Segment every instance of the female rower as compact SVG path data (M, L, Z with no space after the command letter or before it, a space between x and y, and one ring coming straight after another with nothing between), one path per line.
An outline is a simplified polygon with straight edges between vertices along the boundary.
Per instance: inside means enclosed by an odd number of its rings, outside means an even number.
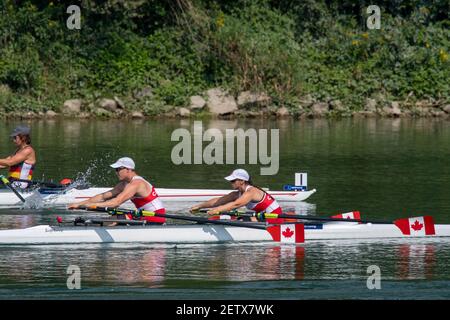
M21 125L21 126L16 127L10 136L17 147L16 151L12 155L0 160L0 169L9 169L8 173L8 177L11 181L18 180L31 180L36 161L36 154L31 144L30 131L29 127ZM23 189L28 187L28 183L23 181L15 181L11 185Z
M208 214L213 215L239 208L239 207L246 206L248 210L253 210L258 213L262 212L269 213L282 214L282 209L274 198L266 192L253 184L247 171L243 169L236 169L228 176L224 178L231 182L232 188L236 190L222 197L210 199L210 200L191 207L191 211L196 211L202 208L213 208L207 212ZM266 220L271 223L282 223L284 220L280 218Z
M135 163L131 158L125 157L120 159L110 166L114 168L120 181L113 189L78 203L70 204L68 209L76 209L82 206L113 207L117 207L128 200L134 203L137 209L154 212L160 214L165 214L165 209L154 187L146 180L135 172ZM165 223L165 217L141 217L140 220L145 220L154 224L161 224ZM130 220L134 218L126 213L125 217Z

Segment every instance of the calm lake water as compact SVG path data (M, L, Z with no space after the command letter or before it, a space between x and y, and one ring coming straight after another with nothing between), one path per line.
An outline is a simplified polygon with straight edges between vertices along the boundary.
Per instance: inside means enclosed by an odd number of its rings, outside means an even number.
M177 143L170 140L173 130L180 128L191 130L193 122L186 120L130 121L31 121L33 144L38 153L39 163L33 177L58 180L67 177L83 176L94 186L112 186L116 181L115 173L107 166L119 157L129 156L135 159L138 171L158 187L177 188L228 188L228 183L222 178L236 167L244 167L253 175L254 183L278 191L285 184L294 184L294 172L307 172L309 188L316 188L317 192L304 203L297 205L296 210L307 214L322 215L359 210L365 219L390 219L427 214L432 215L437 223L450 223L450 121L427 119L373 119L365 120L346 119L342 120L271 120L203 121L203 128L280 129L279 172L274 176L259 176L261 165L173 165L170 152ZM450 240L422 240L411 241L355 242L350 241L309 243L295 248L273 244L258 245L242 244L188 245L147 245L19 246L0 246L0 298L89 299L93 298L116 299L274 299L450 299ZM73 218L73 213L54 209L28 210L0 209L0 229L24 227L42 223L53 223L56 214L63 214L65 219ZM0 158L14 151L8 134L20 122L3 120L0 124ZM80 290L68 290L66 285L68 265L79 265L82 278ZM381 290L367 289L367 267L377 265L381 271ZM176 210L185 209L181 204Z

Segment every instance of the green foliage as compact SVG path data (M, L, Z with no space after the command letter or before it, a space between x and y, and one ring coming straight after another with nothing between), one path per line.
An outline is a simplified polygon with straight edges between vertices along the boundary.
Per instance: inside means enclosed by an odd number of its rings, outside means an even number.
M418 99L429 97L449 99L450 59L450 3L446 0L381 0L376 3L382 8L382 30L368 30L366 26L366 8L372 1L330 0L233 0L210 1L196 0L160 1L82 0L82 30L68 30L65 23L68 16L65 9L71 2L22 1L0 0L0 108L7 112L24 110L31 111L58 110L66 99L78 97L93 102L99 97L116 95L124 99L129 110L141 110L150 116L188 103L189 96L202 93L206 89L221 86L234 92L246 90L265 91L273 97L276 105L294 106L300 97L309 93L319 99L339 99L354 110L360 109L364 98L381 94L392 99L401 100L411 93ZM136 97L135 93L146 87L152 87L152 96L143 98Z

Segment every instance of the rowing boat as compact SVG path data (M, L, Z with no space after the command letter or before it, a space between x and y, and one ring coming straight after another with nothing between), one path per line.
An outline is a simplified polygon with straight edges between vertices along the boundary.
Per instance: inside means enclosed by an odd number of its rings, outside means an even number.
M275 240L273 233L263 229L253 229L235 226L204 224L170 224L168 225L146 226L118 226L114 227L92 226L60 226L40 225L24 229L0 230L0 244L69 244L92 243L212 243L235 242L271 242ZM355 242L366 239L407 239L419 237L434 238L450 238L450 225L438 224L434 226L434 235L428 235L421 233L413 233L407 234L394 224L382 224L343 222L330 222L316 224L296 224L282 225L281 237L289 237L294 229L300 225L304 227L304 241L335 240L353 239Z
M27 200L38 200L50 205L66 205L70 203L78 202L107 191L112 188L70 188L66 190L61 188L41 188L31 191L27 190L19 193ZM213 197L219 197L229 193L233 190L196 189L179 189L155 188L158 194L164 202L182 201L185 202L195 202L206 201ZM284 202L297 202L305 200L316 192L316 188L311 190L289 191L268 191L277 201ZM19 206L23 203L13 192L8 189L0 189L0 206L10 207L11 206ZM125 205L131 207L132 203L128 201Z
M75 182L66 186L58 184L32 181L32 184L40 187L21 190L6 188L0 188L0 207L22 206L22 202L21 196L29 205L34 203L39 206L43 204L51 206L65 205L82 201L99 194L111 190L111 188L92 187L81 186ZM234 190L194 189L155 188L160 198L165 202L201 202L206 201L214 197L220 197L229 193ZM267 188L263 188L279 202L300 202L305 200L315 193L317 189L308 190L306 173L295 173L295 185L291 185L287 184L283 186L283 191L272 191ZM126 207L134 207L131 201L127 201L124 205ZM7 183L5 185L9 184L9 180L5 179Z

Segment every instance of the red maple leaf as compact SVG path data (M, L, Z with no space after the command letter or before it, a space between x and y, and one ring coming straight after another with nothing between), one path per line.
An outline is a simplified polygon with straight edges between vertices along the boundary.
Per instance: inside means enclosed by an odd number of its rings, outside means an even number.
M289 238L294 235L294 232L291 230L290 229L288 226L282 233L284 237Z
M411 227L414 231L418 231L422 229L423 228L423 224L419 223L419 222L417 219L414 223L414 224L411 225Z

